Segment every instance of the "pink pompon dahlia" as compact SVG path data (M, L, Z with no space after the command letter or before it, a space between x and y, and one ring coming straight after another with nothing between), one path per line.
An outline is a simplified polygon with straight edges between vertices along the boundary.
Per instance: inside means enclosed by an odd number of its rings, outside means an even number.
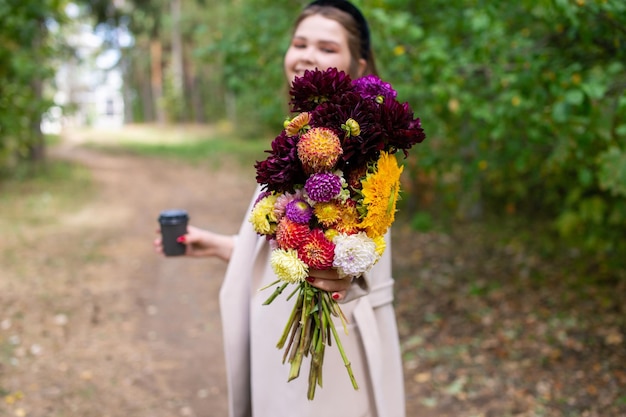
M308 223L313 215L313 211L311 206L305 201L301 199L294 199L287 204L285 208L285 216L293 222L305 224Z
M317 172L330 171L335 167L339 158L343 152L339 138L331 129L322 127L309 129L300 139L297 145L297 153L305 172L309 174Z
M333 264L335 244L328 240L321 229L313 229L302 245L297 249L299 258L309 266L309 268L322 270L331 268Z

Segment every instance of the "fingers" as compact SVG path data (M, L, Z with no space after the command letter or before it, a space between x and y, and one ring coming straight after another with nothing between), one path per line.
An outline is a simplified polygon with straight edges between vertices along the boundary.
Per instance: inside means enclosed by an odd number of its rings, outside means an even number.
M347 291L351 285L352 277L340 277L335 270L332 269L328 270L311 270L307 279L310 284L315 287L325 291L330 292L333 299L338 301L346 297L345 296Z

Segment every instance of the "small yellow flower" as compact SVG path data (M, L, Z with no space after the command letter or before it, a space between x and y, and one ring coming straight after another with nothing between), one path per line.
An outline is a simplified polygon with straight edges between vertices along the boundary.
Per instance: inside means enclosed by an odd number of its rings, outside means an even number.
M478 168L482 171L486 170L488 167L488 165L487 161L483 160L480 160L478 164Z
M448 102L448 108L451 113L457 113L459 109L460 105L459 100L455 98L451 98Z
M521 104L521 100L519 96L513 96L511 100L511 104L515 107L517 107Z
M406 47L403 45L398 45L393 48L393 52L395 56L401 56L405 54L406 52Z
M332 201L328 202L323 202L317 203L314 207L314 213L319 222L325 227L329 227L335 224L341 217L341 209L336 201Z
M339 233L336 229L330 228L332 229L327 229L324 233L326 237L329 241L333 241L333 240Z

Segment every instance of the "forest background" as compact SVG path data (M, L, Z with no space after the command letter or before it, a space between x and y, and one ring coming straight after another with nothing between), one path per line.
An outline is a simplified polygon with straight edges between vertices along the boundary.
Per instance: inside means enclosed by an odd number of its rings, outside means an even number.
M619 0L524 0L516 2L466 0L444 1L369 0L357 2L372 23L373 42L383 79L392 82L402 99L412 104L429 137L407 169L409 202L417 228L430 228L434 218L465 220L493 216L515 220L522 232L538 224L546 237L541 240L545 252L566 247L591 255L595 263L616 271L626 257L626 148L626 3ZM213 123L229 119L241 137L269 137L284 120L287 109L281 59L289 40L291 21L305 2L279 2L267 0L210 1L206 0L78 0L82 18L99 27L109 45L121 49L121 58L116 64L123 70L126 122ZM63 40L63 28L73 23L65 12L68 0L1 0L0 7L0 167L5 175L17 165L44 159L45 141L39 127L42 116L51 105L52 76L58 63L77 58ZM119 46L122 30L134 40L129 45Z
M626 399L624 287L626 282L626 2L620 0L421 0L355 0L370 21L381 76L398 90L399 99L411 103L428 136L405 161L404 190L394 247L398 315L405 358L410 405L431 410L418 415L579 416L623 416ZM224 142L241 149L269 143L287 114L287 96L281 61L289 40L291 22L306 1L235 0L0 0L0 298L3 309L0 326L0 406L18 410L37 395L30 382L47 380L27 366L13 366L14 360L37 363L42 345L54 362L59 352L83 366L113 368L86 354L82 342L96 343L103 326L92 323L81 339L75 323L103 309L112 317L116 306L83 274L88 264L103 268L105 257L92 255L93 242L80 231L66 246L79 249L76 254L60 253L59 230L66 228L58 213L31 217L30 210L45 209L63 193L74 204L82 188L58 173L59 165L46 163L59 139L42 134L40 121L53 104L55 74L60 65L82 59L67 39L78 23L96 27L107 48L121 51L115 66L124 76L125 123L132 127L141 126L151 137L173 135L177 126L232 126L227 138L206 137L207 147ZM117 150L109 160L121 165L115 194L106 200L107 211L90 217L105 218L114 202L134 205L129 193L118 195L129 174L145 180L151 197L156 198L155 172L165 172L161 159L131 158ZM57 327L76 331L61 352L50 349L50 313ZM94 397L83 393L86 375L80 372L75 394L67 393L67 403L78 395L89 407ZM94 179L117 172L97 159ZM113 386L95 389L103 401L117 393ZM135 230L128 230L134 249L145 236ZM113 286L110 276L126 276L106 270L101 281ZM187 338L171 357L191 350ZM114 264L125 247L114 240ZM191 171L186 161L173 167L176 173ZM66 396L66 387L45 401ZM210 208L202 194L200 212ZM84 149L65 152L79 158ZM467 398L483 413L467 407ZM61 289L46 293L55 282ZM79 16L67 12L78 5ZM159 275L144 273L144 281ZM32 340L28 353L21 347ZM135 339L125 347L138 348ZM100 344L92 353L106 351Z

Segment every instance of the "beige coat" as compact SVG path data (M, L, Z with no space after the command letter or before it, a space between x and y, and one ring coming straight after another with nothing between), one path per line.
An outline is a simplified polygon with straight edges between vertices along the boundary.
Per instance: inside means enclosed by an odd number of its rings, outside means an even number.
M405 417L405 401L401 358L395 314L393 308L393 280L391 276L390 245L377 265L353 286L341 307L350 322L347 336L342 330L340 322L336 323L344 347L360 389L356 392L352 387L346 369L334 344L326 349L323 370L323 388L318 387L313 401L307 400L308 357L304 360L300 377L287 383L288 365L282 365L283 351L275 347L288 319L294 300L286 301L288 289L268 306L261 305L273 290L257 291L263 286L275 280L268 261L269 246L266 240L255 233L245 215L220 293L220 303L223 326L229 396L229 416L235 417Z

